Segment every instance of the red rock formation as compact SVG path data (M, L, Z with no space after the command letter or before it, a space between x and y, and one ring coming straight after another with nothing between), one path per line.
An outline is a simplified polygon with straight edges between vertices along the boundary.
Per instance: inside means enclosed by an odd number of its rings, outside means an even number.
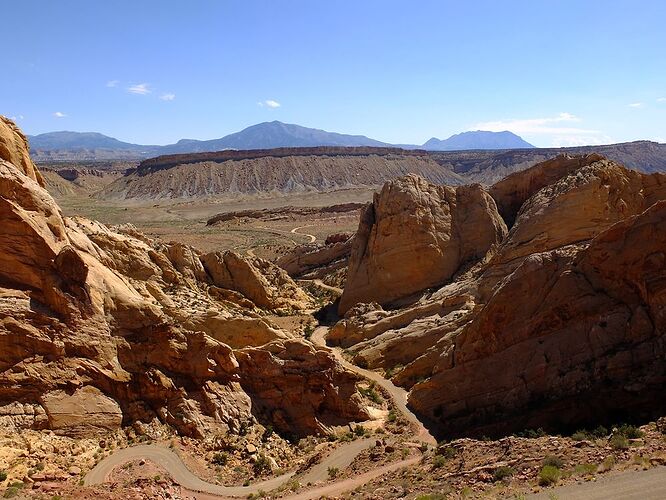
M228 283L217 280L206 272L198 251L183 245L154 243L130 227L110 228L87 219L63 217L56 203L40 185L38 172L32 169L23 137L5 118L0 123L0 220L0 424L15 427L50 428L59 433L81 435L139 421L161 420L186 435L201 436L212 430L233 430L253 419L252 406L278 402L289 393L325 392L326 398L301 398L297 415L288 410L274 423L276 429L298 435L321 431L329 419L353 420L367 417L359 401L351 396L355 391L355 376L342 370L331 355L308 347L294 355L299 359L274 384L270 399L257 382L270 364L280 365L283 354L272 347L253 347L265 360L264 365L240 364L236 356L247 357L227 344L240 348L288 338L289 334L269 325L252 303L249 310L240 293L270 299L265 305L272 307L308 298L282 270L259 259L250 262L235 256ZM317 367L301 374L298 365Z
M494 201L479 185L453 187L432 185L413 174L386 183L380 193L375 195L373 203L363 212L356 236L353 241L347 279L339 308L341 315L359 302L390 303L430 287L441 285L451 278L462 266L483 258L490 248L500 242L506 234L506 227L498 213Z

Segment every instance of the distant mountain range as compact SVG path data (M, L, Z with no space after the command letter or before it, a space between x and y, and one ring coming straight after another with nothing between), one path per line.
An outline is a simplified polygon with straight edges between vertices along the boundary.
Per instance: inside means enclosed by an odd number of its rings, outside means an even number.
M54 160L73 160L146 158L153 156L213 151L228 149L248 150L255 149L269 149L282 147L347 146L363 146L390 147L394 145L372 139L365 136L334 133L312 128L272 121L254 125L219 139L205 140L183 139L174 144L162 146L132 144L98 133L61 131L29 136L31 150L37 161ZM473 131L454 135L444 140L433 138L422 145L398 145L406 149L426 149L436 151L467 150L488 150L526 148L534 147L512 132Z
M472 150L493 150L516 149L525 149L534 148L534 146L524 140L520 136L508 131L499 132L479 131L470 131L453 135L447 139L441 140L433 137L424 144L421 148L432 151L449 151Z

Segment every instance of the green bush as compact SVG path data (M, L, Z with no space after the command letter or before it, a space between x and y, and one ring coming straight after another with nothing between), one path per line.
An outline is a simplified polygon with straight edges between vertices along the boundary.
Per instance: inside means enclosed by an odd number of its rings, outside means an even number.
M617 434L622 434L628 439L636 439L640 438L644 436L644 432L637 427L632 425L622 424L624 425L619 426L617 430Z
M493 477L494 482L505 480L504 479L512 477L515 473L515 471L512 467L506 466L502 466L494 470Z
M264 472L270 471L270 464L268 459L265 454L261 453L257 455L257 458L253 466L254 473L258 475Z
M547 466L552 466L557 468L560 469L562 468L564 464L563 460L559 457L554 455L547 455L544 459L542 463L542 465Z
M622 434L618 433L612 436L609 442L612 448L618 450L623 450L629 448L629 442L626 436Z
M8 475L6 471L2 470L0 470L0 482L4 482L7 479Z
M526 429L520 432L516 433L516 437L535 438L542 437L546 436L546 435L545 431L541 428L537 428L539 429Z
M227 454L222 452L218 452L213 455L211 461L213 464L221 466L225 466L228 462L228 458L229 458Z
M328 477L331 479L333 479L338 476L339 470L337 467L328 467L327 471L328 473Z
M580 464L575 466L574 471L576 474L583 475L588 475L593 474L597 472L598 467L596 464L590 463L586 463L584 464Z
M559 480L561 473L559 468L551 465L544 465L539 473L539 477L538 481L539 485L544 486L549 486L555 484Z
M387 422L394 422L396 421L398 416L396 411L393 409L391 409L388 414L387 420L389 421Z
M448 459L454 458L457 454L457 450L452 446L440 446L437 451L438 455L441 455Z
M435 468L439 468L443 467L446 463L446 459L444 456L440 455L436 455L433 460L433 467Z
M381 404L383 400L379 393L375 390L374 383L367 388L359 388L359 392L365 397L366 397L376 404Z

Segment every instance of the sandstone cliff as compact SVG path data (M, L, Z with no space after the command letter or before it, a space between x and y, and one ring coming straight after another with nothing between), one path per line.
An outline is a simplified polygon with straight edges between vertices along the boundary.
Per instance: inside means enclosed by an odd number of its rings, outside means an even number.
M339 310L342 315L355 304L361 302L390 303L430 287L441 285L452 277L462 266L483 258L489 249L501 241L506 234L507 229L497 210L494 200L478 185L453 187L432 185L413 174L387 183L362 214L358 230L352 248L346 284L340 302Z
M666 374L664 335L666 331L666 239L666 175L642 175L596 155L575 158L561 157L512 176L490 188L500 212L510 226L510 232L482 259L416 304L402 309L384 311L379 305L353 307L331 332L329 340L348 347L357 363L389 371L395 382L411 389L408 404L431 423L440 436L493 434L538 427L558 429L653 416L665 410L662 395ZM377 234L386 242L398 237L398 230L419 212L412 206L390 230ZM471 224L466 231L477 231Z
M187 435L200 436L212 430L234 430L258 417L278 430L298 435L322 431L330 421L360 420L367 417L355 389L356 378L339 366L331 355L271 325L264 317L264 309L308 307L310 298L279 268L259 259L248 260L233 254L211 254L204 256L190 246L152 242L130 226L113 228L79 217L65 218L51 196L40 186L41 178L26 155L25 140L12 123L5 119L0 122L0 304L0 423L12 427L50 428L59 433L78 435L156 419ZM226 274L218 275L203 265L218 260L224 261ZM292 406L280 413L276 407L283 397ZM250 362L261 357L262 363Z

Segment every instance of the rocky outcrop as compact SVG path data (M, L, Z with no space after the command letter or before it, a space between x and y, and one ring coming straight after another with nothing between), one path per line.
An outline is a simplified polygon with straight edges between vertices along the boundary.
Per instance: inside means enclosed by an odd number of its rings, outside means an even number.
M505 221L508 227L512 226L519 211L524 202L541 189L556 182L570 173L604 158L600 155L592 153L582 156L572 156L564 154L538 164L527 170L509 175L492 186L489 191L496 203L499 212Z
M600 157L590 155L578 158L559 158L516 175L489 189L512 229L488 256L415 305L391 311L365 307L354 308L332 329L329 340L347 347L357 363L390 371L395 382L411 389L408 404L427 421L441 437L469 434L490 435L530 428L571 429L587 425L650 417L666 410L661 393L666 376L664 335L666 331L666 240L663 233L666 222L666 176L640 174Z
M30 157L28 142L26 137L12 121L5 117L0 115L0 158L12 164L24 174L44 187L44 182L39 172Z
M353 396L355 379L326 354L313 349L285 350L299 361L290 363L274 346L276 342L289 342L292 336L269 323L258 303L269 308L294 307L310 298L280 269L257 259L250 262L232 254L222 259L228 276L223 279L208 274L199 252L185 245L153 242L129 226L113 228L79 217L65 218L49 194L39 184L39 174L25 167L15 149L0 149L0 370L0 422L9 427L49 428L59 433L77 436L116 429L123 425L156 420L174 427L179 433L199 437L207 433L233 431L257 418L271 424L267 402L279 404L280 392L325 393L324 399L302 397L297 416L285 414L273 424L279 429L287 421L290 434L299 436L320 431L328 420L365 418L361 403ZM258 371L276 365L274 387L269 397L259 386ZM0 124L4 144L24 144L24 140L5 119ZM247 357L246 348L263 357L264 367L254 367L238 361ZM334 396L338 386L346 387L345 400ZM313 367L301 375L300 366ZM245 294L256 300L250 303Z
M490 248L499 243L506 234L507 229L496 208L495 202L480 185L453 187L432 185L413 174L387 183L363 213L352 248L347 279L339 308L341 315L359 302L374 302L388 304L434 286L442 285L464 266L483 258Z
M291 340L268 344L260 349L254 348L243 349L237 356L243 375L243 384L248 393L252 394L259 411L266 414L278 429L286 433L292 433L294 429L305 428L313 431L322 431L331 426L367 419L368 415L364 410L355 388L358 376L340 369L330 351L317 348L301 340ZM337 386L333 386L320 376L324 372L335 378Z
M287 253L277 259L276 264L287 272L291 277L301 277L313 271L322 270L326 271L338 263L345 265L347 262L351 253L352 243L353 240L352 235L344 234L340 235L331 235L337 237L330 239L328 237L324 244L308 244L296 246Z
M215 285L224 288L237 290L261 308L270 309L305 309L311 305L311 299L294 282L285 271L270 262L257 257L246 257L230 251L222 253L215 252L204 255L201 259L205 268Z
M623 221L601 233L579 252L559 250L530 255L505 279L473 321L455 339L455 352L444 353L433 366L431 379L414 386L410 399L411 407L435 421L440 432L449 435L468 432L493 434L514 429L536 427L571 428L593 422L647 417L665 410L661 397L666 376L663 335L666 330L666 267L664 263L666 240L661 229L666 223L666 202L659 202L641 214Z

